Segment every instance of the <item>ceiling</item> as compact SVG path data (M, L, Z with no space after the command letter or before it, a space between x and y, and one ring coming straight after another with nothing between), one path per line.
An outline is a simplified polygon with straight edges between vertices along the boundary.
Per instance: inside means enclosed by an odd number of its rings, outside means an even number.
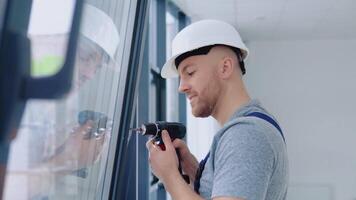
M284 0L189 0L173 0L173 2L185 12L191 18L193 22L202 19L220 19L228 22L234 25L238 30L244 39L248 41L263 40L310 40L345 39L356 39L356 0Z

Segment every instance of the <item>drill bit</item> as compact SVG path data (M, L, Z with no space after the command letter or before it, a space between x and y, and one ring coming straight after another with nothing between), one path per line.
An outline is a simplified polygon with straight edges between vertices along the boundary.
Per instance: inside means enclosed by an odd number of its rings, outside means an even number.
M128 130L133 131L142 132L142 128L131 128Z
M135 131L137 133L144 135L146 134L146 127L143 123L141 127L133 128L128 129L131 131Z
M132 131L141 132L139 133L143 132L143 129L141 128L131 128L128 130Z

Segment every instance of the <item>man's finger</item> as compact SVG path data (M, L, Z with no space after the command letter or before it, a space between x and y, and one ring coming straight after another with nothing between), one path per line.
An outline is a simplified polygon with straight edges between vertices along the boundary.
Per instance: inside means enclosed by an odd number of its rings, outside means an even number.
M175 141L174 139L172 143L175 148L183 148L185 144L186 143L182 142L184 141L178 138L175 139Z
M162 138L164 143L167 149L168 148L174 148L170 137L168 132L165 130L163 130L162 133Z
M158 149L156 145L154 144L152 139L146 142L146 147L148 150L150 152L155 149L157 150Z
M83 124L76 128L72 130L72 134L79 133L84 137L88 136L90 133L93 127L94 123L92 120L88 120L85 124Z
M147 141L146 144L146 148L149 150L150 145L152 145L152 140L151 139Z

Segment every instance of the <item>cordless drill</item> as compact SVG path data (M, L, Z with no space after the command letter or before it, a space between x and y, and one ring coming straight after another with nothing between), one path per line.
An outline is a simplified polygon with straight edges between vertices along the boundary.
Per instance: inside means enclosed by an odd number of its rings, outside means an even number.
M84 110L78 113L78 122L81 126L85 124L89 120L91 120L93 122L93 126L88 133L88 134L85 135L84 139L90 139L94 137L95 136L96 138L100 137L100 135L104 133L107 127L107 124L108 118L105 114L98 112L97 112L90 110Z
M143 135L150 135L154 136L152 139L153 143L158 146L164 151L166 149L162 138L162 131L165 130L168 132L172 141L177 138L180 139L184 138L186 133L186 127L182 124L177 122L173 122L157 121L159 122L151 123L146 123L141 125L141 127L137 128L132 128L129 130L135 131L142 134ZM189 178L187 175L183 175L180 162L180 156L179 151L176 150L177 155L179 160L179 165L178 169L185 181L189 184Z

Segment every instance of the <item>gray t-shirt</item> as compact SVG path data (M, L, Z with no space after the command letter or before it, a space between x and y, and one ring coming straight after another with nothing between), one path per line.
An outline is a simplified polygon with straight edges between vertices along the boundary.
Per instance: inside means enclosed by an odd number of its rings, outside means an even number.
M258 100L251 100L249 103L238 109L224 126L217 133L214 137L210 152L210 156L205 165L200 182L200 195L205 199L211 199L217 197L237 197L249 200L283 200L286 198L289 174L286 147L281 134L275 126L263 119L251 116L247 117L245 116L252 112L260 112L266 114L274 119L260 104Z

